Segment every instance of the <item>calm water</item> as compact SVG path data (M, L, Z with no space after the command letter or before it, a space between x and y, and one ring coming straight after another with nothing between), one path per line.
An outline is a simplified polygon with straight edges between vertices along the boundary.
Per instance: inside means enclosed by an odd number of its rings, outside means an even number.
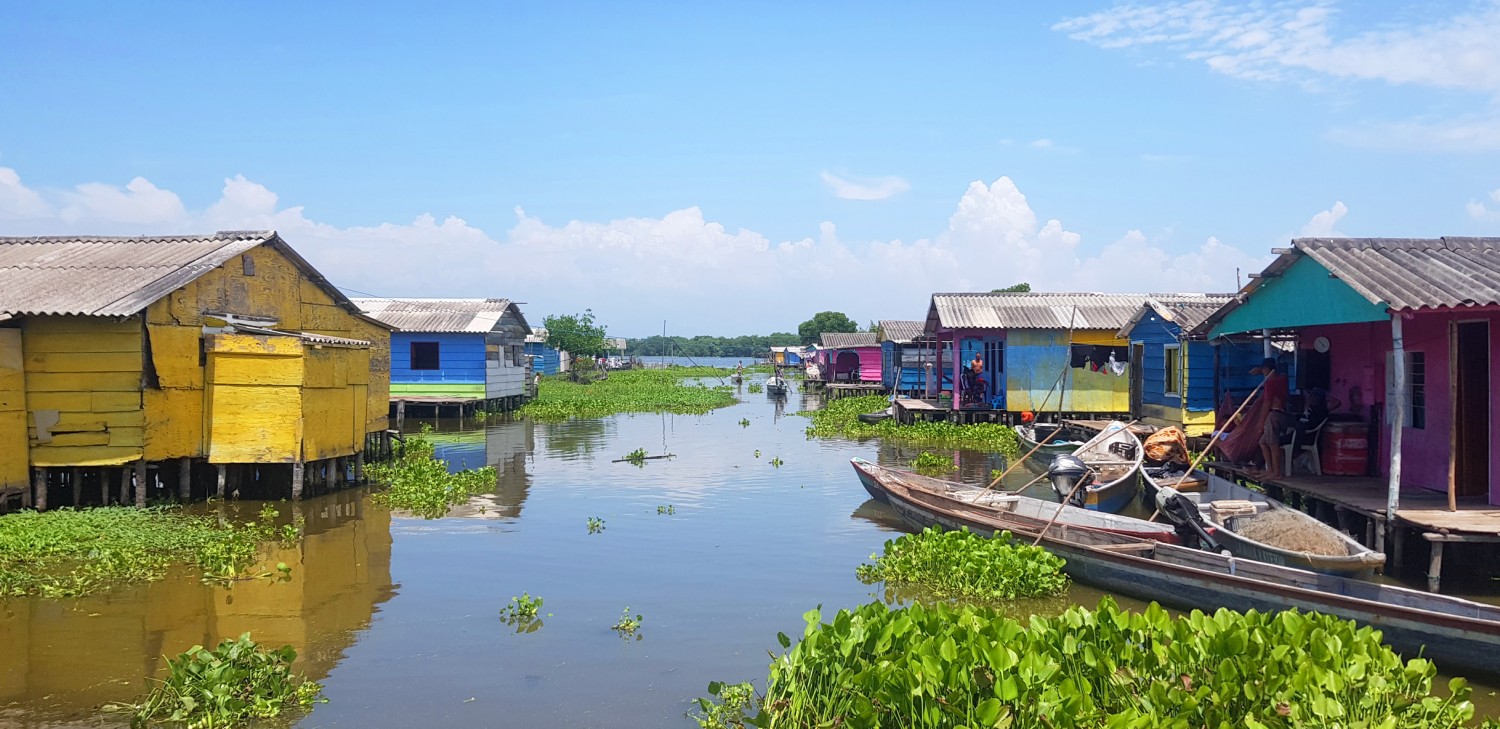
M164 665L160 656L248 631L260 642L295 645L305 671L325 684L328 700L297 724L303 727L483 726L492 727L693 727L684 714L710 680L763 682L777 631L800 635L804 611L821 604L826 612L888 597L854 578L854 568L902 529L894 514L866 499L847 462L854 455L891 464L909 462L921 449L804 438L801 394L782 404L742 390L742 403L704 416L636 415L552 424L510 419L463 431L441 422L434 439L453 463L497 465L498 488L447 518L431 521L392 516L357 492L340 493L301 504L309 537L272 558L294 566L294 579L286 584L240 583L230 591L201 585L193 573L88 599L0 601L0 724L11 726L121 725L119 716L99 716L100 704L133 698ZM542 629L521 635L498 620L498 610L524 591L545 599ZM1003 463L983 454L960 452L962 479L979 483ZM638 639L623 639L610 629L626 607L644 616ZM1067 600L1018 607L1051 611L1071 602L1094 604L1100 593L1074 585ZM676 456L637 467L612 461L637 448ZM1023 465L1007 485L1021 486L1037 474ZM604 532L588 534L588 517L604 519ZM235 504L247 518L260 504Z

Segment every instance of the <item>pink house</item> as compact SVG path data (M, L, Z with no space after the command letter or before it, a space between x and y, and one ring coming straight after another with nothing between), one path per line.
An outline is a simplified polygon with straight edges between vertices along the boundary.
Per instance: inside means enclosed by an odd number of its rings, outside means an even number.
M824 379L828 382L855 382L878 383L882 381L882 358L880 344L875 332L856 332L852 333L822 333L820 339L820 358L824 366Z
M1215 338L1254 335L1294 342L1293 393L1317 387L1326 390L1337 404L1334 414L1359 431L1374 450L1370 475L1383 477L1388 487L1387 514L1397 511L1401 486L1447 492L1450 510L1463 505L1500 505L1500 347L1495 331L1500 321L1500 238L1444 238L1436 239L1298 239L1226 305L1195 330Z

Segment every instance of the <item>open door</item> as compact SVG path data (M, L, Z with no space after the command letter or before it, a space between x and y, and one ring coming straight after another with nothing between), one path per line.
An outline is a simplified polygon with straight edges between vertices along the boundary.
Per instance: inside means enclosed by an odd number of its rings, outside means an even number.
M1144 368L1142 364L1145 359L1144 344L1138 343L1131 345L1130 364L1131 379L1129 395L1130 403L1130 415L1133 420L1142 420L1144 377Z
M1486 496L1489 487L1490 397L1490 335L1488 322L1456 322L1452 329L1453 421L1453 451L1451 469L1454 489L1458 497Z

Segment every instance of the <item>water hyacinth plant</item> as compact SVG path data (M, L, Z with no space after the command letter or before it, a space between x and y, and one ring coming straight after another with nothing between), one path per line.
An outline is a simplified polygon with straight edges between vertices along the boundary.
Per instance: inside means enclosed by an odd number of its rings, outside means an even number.
M903 425L891 418L872 424L858 421L858 414L886 409L890 403L884 395L840 398L827 403L822 409L797 413L810 419L811 423L805 432L809 438L843 437L861 440L878 437L890 441L922 446L968 449L995 452L1012 458L1022 453L1014 430L999 423L981 423L962 425L946 422L921 422Z
M374 499L432 520L446 515L452 506L467 502L473 495L494 489L497 481L496 469L489 466L449 473L446 463L435 458L435 445L424 435L430 432L430 427L424 426L422 435L407 435L401 456L387 463L377 463L366 466L366 473L374 480L386 486L385 490L375 495Z
M1121 610L1106 596L1093 611L1077 606L1053 618L1034 616L1024 625L983 606L922 605L893 610L878 602L837 613L825 624L818 609L806 613L807 630L795 648L784 634L777 637L788 651L774 659L757 711L739 720L760 727L1010 727L1014 729L1079 729L1101 727L1382 727L1390 729L1457 729L1474 718L1467 684L1460 678L1449 682L1449 696L1434 694L1435 665L1421 658L1405 661L1382 642L1379 631L1332 617L1289 610L1271 614L1221 611L1174 617L1155 604L1140 613ZM730 716L717 726L738 726Z
M521 633L533 632L541 627L542 622L539 616L544 600L540 597L533 597L523 592L523 596L511 598L511 603L500 609L500 620L505 624L515 626L516 632Z
M930 527L921 532L886 541L882 555L871 555L872 564L858 567L855 574L863 581L919 585L939 598L963 598L987 600L1005 600L1061 595L1068 587L1068 578L1062 571L1065 561L1042 548L1016 542L1008 531L985 538L967 530L945 531L937 527Z
M598 517L588 517L587 522L587 527L589 535L600 533L605 530L605 523L603 519Z
M622 460L626 462L630 463L639 467L643 467L648 456L647 451L643 448L637 448L637 449L625 455Z
M115 709L128 708L133 712L132 726L156 723L183 725L193 729L242 725L253 720L275 718L287 710L309 707L320 700L321 685L291 671L297 653L289 644L275 650L257 645L246 632L236 640L225 639L212 651L196 645L170 661L167 679L156 684L142 702L128 707L106 707Z
M276 510L263 511L258 520L238 523L185 514L175 507L101 507L79 510L66 507L45 512L26 511L0 516L0 597L15 596L71 597L94 593L121 584L159 580L175 565L194 565L201 569L205 580L227 583L241 579L277 575L258 566L269 541L296 542L295 529L290 535L275 527Z
M728 370L700 367L658 370L636 369L611 372L609 378L585 384L575 383L562 378L544 378L539 387L538 396L521 408L520 412L540 421L556 421L574 418L597 418L624 412L668 412L682 414L701 414L737 402L729 387L687 386L681 381L686 378L727 376Z
M631 616L629 606L624 608L619 619L611 628L624 639L633 636L638 640L642 637L637 634L644 616L638 614Z
M948 473L958 469L952 457L923 451L913 460L911 465L917 472L929 475L938 475Z

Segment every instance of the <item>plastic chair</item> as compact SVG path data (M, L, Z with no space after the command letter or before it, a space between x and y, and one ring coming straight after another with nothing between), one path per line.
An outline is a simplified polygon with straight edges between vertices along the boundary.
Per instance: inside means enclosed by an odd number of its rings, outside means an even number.
M1295 431L1291 443L1281 446L1284 452L1284 475L1289 477L1293 474L1294 451L1297 459L1301 459L1308 464L1307 469L1314 475L1321 476L1321 466L1318 445L1321 430L1328 421L1326 419L1314 428L1304 431L1304 435L1311 435L1311 443L1297 445Z

